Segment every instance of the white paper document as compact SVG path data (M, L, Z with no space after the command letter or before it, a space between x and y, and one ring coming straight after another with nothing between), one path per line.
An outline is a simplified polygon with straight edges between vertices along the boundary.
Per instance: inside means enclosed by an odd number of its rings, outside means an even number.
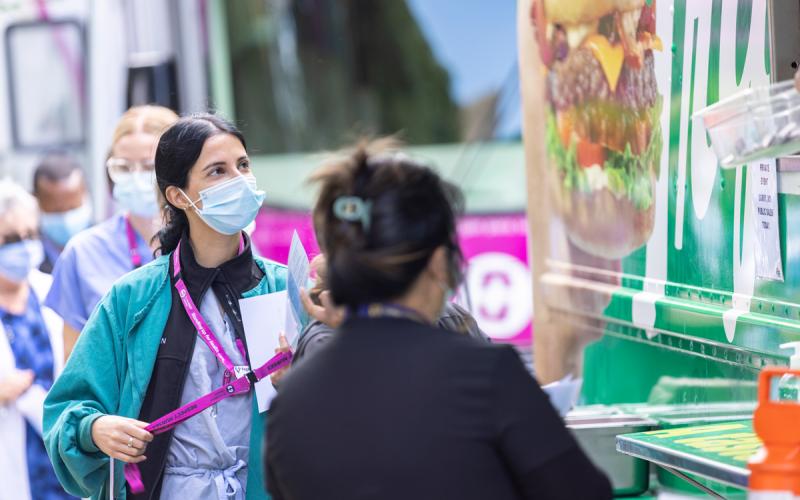
M288 260L288 280L287 285L288 297L291 308L290 312L294 317L294 323L298 325L298 330L302 330L309 320L308 314L303 307L300 295L300 288L306 287L309 277L309 259L297 232L295 231L292 238ZM293 348L296 347L297 336L290 339L286 336Z
M775 158L755 161L749 164L752 186L752 201L754 216L756 240L755 251L756 274L758 278L776 281L784 281L782 266L777 185L777 164Z
M254 369L259 367L276 355L275 350L279 345L279 336L282 331L288 337L297 337L297 328L291 313L288 309L287 291L283 291L239 300L239 302L251 365ZM263 412L267 410L276 393L269 378L265 378L257 383L255 388L259 411Z
M578 399L582 385L582 378L575 379L572 374L569 374L561 380L542 386L542 388L548 396L552 404L557 410L563 418L574 406Z

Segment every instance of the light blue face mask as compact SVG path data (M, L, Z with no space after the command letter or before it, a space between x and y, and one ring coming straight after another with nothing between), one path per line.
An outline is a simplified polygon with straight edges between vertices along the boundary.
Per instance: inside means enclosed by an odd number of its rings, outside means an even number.
M60 247L64 247L66 244L74 235L90 226L92 219L92 209L90 204L84 203L80 207L63 212L41 213L40 218L40 229L42 233L54 243Z
M438 314L438 318L444 317L449 305L452 301L455 295L455 291L449 285L445 284L440 284L440 286L444 292L442 305Z
M116 180L113 189L113 196L121 208L135 215L143 217L154 217L158 212L158 207L155 184L153 174L148 172L131 172L133 173L123 174L127 177Z
M455 286L448 282L440 282L439 285L443 291L443 302L439 314L439 318L444 317L447 310L448 306L453 300L456 295L456 289L460 280L459 278L454 278L453 275L459 275L453 270L457 268L451 254L450 268L449 272L450 276L449 280L456 282Z
M189 202L201 219L210 227L221 234L230 235L237 234L253 222L265 198L265 193L258 190L255 177L238 175L234 178L198 192L200 197L198 202L202 202L202 210L181 190L182 194Z
M42 245L39 240L24 240L17 242L11 243L0 246L0 275L9 280L16 283L20 283L27 279L29 273L43 263L44 253Z

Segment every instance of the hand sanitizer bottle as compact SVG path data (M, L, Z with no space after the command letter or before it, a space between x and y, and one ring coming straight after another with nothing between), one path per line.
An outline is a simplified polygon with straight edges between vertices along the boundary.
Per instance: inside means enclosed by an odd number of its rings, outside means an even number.
M753 430L762 442L762 448L749 460L748 467L751 472L748 483L748 500L800 500L800 428L797 424L800 420L800 369L800 351L800 342L790 342L780 347L795 349L795 353L790 357L791 368L773 366L764 368L759 375L758 405L755 410L753 418Z

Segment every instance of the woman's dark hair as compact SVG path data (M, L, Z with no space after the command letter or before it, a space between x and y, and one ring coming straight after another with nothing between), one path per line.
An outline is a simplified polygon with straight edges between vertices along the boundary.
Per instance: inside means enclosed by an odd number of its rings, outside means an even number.
M188 220L184 211L173 206L166 200L166 188L173 185L185 190L188 180L188 175L201 153L205 142L211 137L218 134L230 134L236 137L246 149L245 137L233 124L222 118L211 114L194 114L180 119L161 135L155 155L155 169L158 188L165 201L163 211L165 225L156 235L159 241L158 253L164 255L175 249L184 231L188 229Z
M463 207L463 196L457 187L443 180L431 169L397 152L397 144L391 138L370 142L362 141L353 149L322 167L312 176L311 181L322 185L313 213L314 226L318 242L327 259L327 283L335 303L352 307L363 304L396 299L404 295L426 267L434 251L441 246L448 248L450 263L450 286L456 287L461 279L462 255L456 238L456 220ZM342 217L342 203L356 204L355 211L363 207L367 217Z

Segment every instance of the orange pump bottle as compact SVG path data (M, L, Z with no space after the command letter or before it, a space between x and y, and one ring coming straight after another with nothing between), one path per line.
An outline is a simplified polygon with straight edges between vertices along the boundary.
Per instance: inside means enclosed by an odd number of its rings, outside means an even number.
M800 370L775 367L769 367L760 372L758 393L759 397L758 407L755 411L753 423L755 431L763 443L763 448L749 461L750 474L748 500L794 500L800 498L800 403L771 400L771 387L773 382L788 374L800 377Z

